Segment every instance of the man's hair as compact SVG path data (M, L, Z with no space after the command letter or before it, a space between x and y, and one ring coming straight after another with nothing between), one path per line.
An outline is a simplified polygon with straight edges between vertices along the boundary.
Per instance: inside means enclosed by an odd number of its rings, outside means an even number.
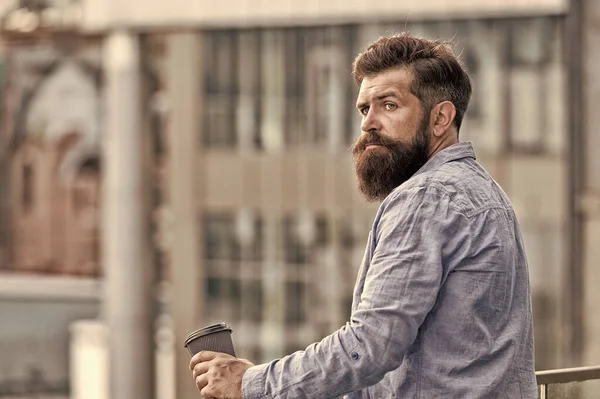
M443 101L449 101L453 103L456 109L456 115L454 121L458 132L469 103L472 90L470 79L465 69L454 54L449 44L445 42L414 37L407 33L401 33L390 36L383 36L371 44L366 51L357 56L353 64L353 74L356 81L360 86L364 78L394 69L405 68L414 75L410 90L422 103L426 110Z

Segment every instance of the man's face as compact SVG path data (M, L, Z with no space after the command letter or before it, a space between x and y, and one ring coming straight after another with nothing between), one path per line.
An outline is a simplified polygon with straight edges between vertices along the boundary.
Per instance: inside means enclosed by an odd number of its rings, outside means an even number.
M361 135L354 145L353 151L359 188L368 201L382 200L396 188L410 178L428 160L430 131L429 122L430 110L424 110L419 99L410 92L410 85L413 79L411 74L403 69L395 69L364 78L361 85L356 107L362 116Z

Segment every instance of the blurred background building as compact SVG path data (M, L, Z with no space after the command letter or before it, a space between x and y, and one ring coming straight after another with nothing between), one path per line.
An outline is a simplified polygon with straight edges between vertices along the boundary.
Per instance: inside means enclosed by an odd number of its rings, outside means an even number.
M206 1L15 0L3 2L0 73L2 96L0 144L0 397L44 395L57 397L125 399L126 388L107 388L110 363L118 386L133 380L128 392L145 392L146 397L192 399L195 390L187 369L189 357L181 342L192 329L223 320L233 327L237 355L260 363L302 348L341 327L349 317L352 287L377 205L364 203L356 191L350 146L360 133L360 116L353 110L358 89L350 75L353 58L378 36L406 30L430 38L451 39L474 82L474 95L461 132L461 140L474 142L479 160L507 192L520 219L529 258L536 332L536 369L600 363L600 341L593 285L598 255L597 197L593 195L600 171L586 149L599 140L580 118L591 98L584 88L595 79L578 71L599 55L582 51L599 39L581 42L585 23L577 7L560 0L378 2L233 2L218 4ZM155 386L132 370L137 362L161 376ZM590 0L588 12L600 13Z

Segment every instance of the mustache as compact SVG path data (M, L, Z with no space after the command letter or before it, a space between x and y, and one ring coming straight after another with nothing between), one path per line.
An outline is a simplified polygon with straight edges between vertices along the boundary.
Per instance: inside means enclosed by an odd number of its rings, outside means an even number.
M353 154L357 155L366 149L370 145L375 145L387 147L392 147L396 145L398 141L396 140L385 137L376 132L368 132L360 137L353 146L352 149Z

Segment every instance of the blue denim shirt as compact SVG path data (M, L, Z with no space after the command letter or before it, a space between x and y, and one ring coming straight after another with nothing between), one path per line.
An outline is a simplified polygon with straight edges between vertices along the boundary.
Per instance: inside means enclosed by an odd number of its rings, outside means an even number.
M252 367L244 374L242 387L244 398L336 398L346 395L350 398L468 398L536 398L532 317L528 268L522 239L514 212L505 193L477 162L471 143L458 143L438 152L409 180L397 188L382 202L374 221L356 283L350 321L339 330L304 350L270 363Z

